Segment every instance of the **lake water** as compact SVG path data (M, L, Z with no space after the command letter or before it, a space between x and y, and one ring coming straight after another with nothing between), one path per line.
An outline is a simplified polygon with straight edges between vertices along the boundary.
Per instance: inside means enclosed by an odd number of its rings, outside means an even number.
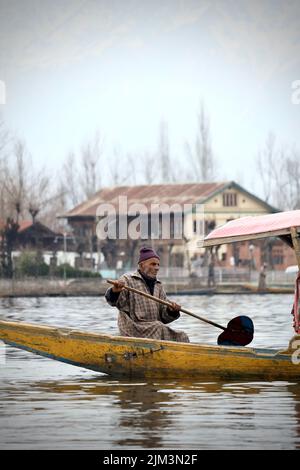
M198 449L300 449L300 384L284 381L239 381L135 380L115 379L90 371L68 365L5 346L0 367L0 449ZM231 318L243 314L250 316L255 323L255 336L251 347L285 347L293 334L291 308L293 300L292 295L247 295L227 296L173 296L169 298L190 310L225 326ZM116 320L117 310L107 305L102 297L79 298L0 299L0 318L76 328L84 330L117 334ZM215 344L220 330L183 314L181 318L173 324L171 328L185 330L193 342Z

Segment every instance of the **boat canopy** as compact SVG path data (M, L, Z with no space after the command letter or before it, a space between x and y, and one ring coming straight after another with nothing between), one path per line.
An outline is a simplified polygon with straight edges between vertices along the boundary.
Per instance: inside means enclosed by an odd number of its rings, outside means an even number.
M298 275L296 279L295 290L295 297L292 312L294 319L294 328L296 333L300 335L300 210L296 210L259 216L253 216L245 217L230 221L209 233L205 239L202 246L209 247L226 243L257 239L277 236L294 248L298 267Z
M204 240L203 246L206 247L228 243L277 236L283 239L292 246L292 243L288 240L291 236L291 228L294 226L298 233L300 232L300 210L296 210L292 211L282 212L258 216L252 216L239 218L228 222L222 226L214 230L207 235Z

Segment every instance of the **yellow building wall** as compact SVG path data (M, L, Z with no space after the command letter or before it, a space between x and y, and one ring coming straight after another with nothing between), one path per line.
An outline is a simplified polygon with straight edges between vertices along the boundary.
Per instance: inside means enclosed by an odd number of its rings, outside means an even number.
M205 204L205 213L209 213L214 214L219 213L220 215L224 213L223 219L225 216L229 219L228 214L233 217L238 217L250 215L259 215L269 213L269 212L264 206L254 199L237 190L226 190L209 200ZM237 194L237 205L235 206L225 207L223 204L223 195L226 191L227 194L228 192Z
M245 194L241 191L233 189L231 190L226 189L209 200L204 204L204 210L203 214L204 220L208 222L213 221L216 223L216 227L223 225L229 220L248 216L261 215L271 213L265 206L254 199ZM187 227L186 232L187 237L189 240L188 247L191 257L194 255L203 251L203 249L199 248L199 233L195 234L193 231L193 221L202 217L201 213L197 214L189 214L186 218ZM237 206L223 206L223 193L235 193L237 196ZM226 252L226 248L225 246L220 250Z
M228 220L254 215L260 215L269 213L266 207L255 200L246 195L240 191L226 190L213 197L204 204L204 209L203 216L201 212L196 214L188 214L185 219L186 227L186 234L189 239L193 238L195 235L193 231L193 221L201 219L204 215L204 220L209 221L215 221L217 226L225 224ZM228 207L223 205L223 193L226 192L237 193L237 205Z

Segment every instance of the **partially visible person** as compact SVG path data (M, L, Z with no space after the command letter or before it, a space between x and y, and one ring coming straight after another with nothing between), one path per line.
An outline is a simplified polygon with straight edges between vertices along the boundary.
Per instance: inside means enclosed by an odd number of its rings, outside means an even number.
M208 271L208 278L207 283L208 287L215 287L216 284L215 279L215 270L216 260L216 256L211 249L209 254Z
M267 287L266 282L266 278L267 272L266 274L267 264L264 262L261 267L259 275L259 279L258 288L259 291L263 291L266 290Z
M106 292L105 296L107 301L110 305L118 308L119 312L118 323L119 331L122 336L139 337L149 338L182 342L189 342L188 336L183 332L174 330L165 325L176 320L180 317L180 305L173 302L170 308L125 289L124 285L131 287L152 295L161 299L166 300L166 295L162 284L157 278L160 265L160 259L157 253L150 247L143 247L140 251L138 263L138 270L131 274L125 274L110 288Z

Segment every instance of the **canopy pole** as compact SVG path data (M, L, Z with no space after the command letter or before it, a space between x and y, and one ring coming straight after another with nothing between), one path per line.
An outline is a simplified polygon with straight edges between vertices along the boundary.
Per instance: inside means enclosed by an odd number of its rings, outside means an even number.
M298 233L296 227L291 227L291 233L293 245L295 252L298 266L299 272L300 270L300 242Z

